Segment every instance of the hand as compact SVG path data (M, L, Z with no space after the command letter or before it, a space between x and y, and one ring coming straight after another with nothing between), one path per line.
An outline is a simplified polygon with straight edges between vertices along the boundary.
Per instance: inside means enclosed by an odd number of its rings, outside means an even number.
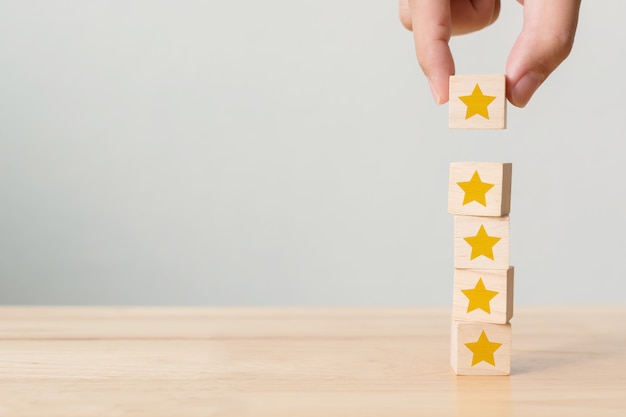
M524 107L538 88L569 54L573 44L581 0L517 0L524 6L524 23L522 31L511 51L506 65L507 81L507 97L512 104L519 107ZM473 32L488 26L497 19L500 9L500 0L400 0L400 18L403 25L408 29L413 31L417 59L429 82L433 96L437 104L443 104L449 100L449 76L455 73L453 58L448 43L451 36Z

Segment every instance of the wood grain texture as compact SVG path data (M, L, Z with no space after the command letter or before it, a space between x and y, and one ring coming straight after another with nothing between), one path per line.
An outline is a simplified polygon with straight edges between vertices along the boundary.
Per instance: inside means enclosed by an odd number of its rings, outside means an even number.
M509 270L486 270L464 269L455 269L454 274L452 319L456 320L503 324L507 323L513 316L514 306L514 268L510 266ZM481 307L474 298L473 291L477 286L479 279L486 291L492 291L497 293L486 304L487 308L476 308Z
M0 416L51 417L99 416L213 416L254 417L425 416L594 416L626 416L626 307L516 308L511 377L456 377L449 366L450 308L380 309L275 309L69 308L0 307Z
M448 198L448 213L457 215L476 216L491 216L500 217L510 214L512 163L478 162L453 162L450 166ZM485 201L481 202L471 199L458 183L469 183L476 173L482 183L493 185L484 195Z
M449 80L450 99L449 100L449 127L453 129L506 129L506 108L507 104L506 95L506 83L504 74L494 74L492 75L461 75L451 76ZM474 101L478 101L477 106L482 108L486 113L484 115L478 114L472 114L471 107L468 114L468 105L463 101L463 97L473 96ZM476 97L476 90L477 85L483 96L493 97L493 99L489 104L485 103L481 106L481 97Z
M509 268L510 228L509 216L499 217L454 216L454 267L465 269L498 269L505 270ZM493 238L500 238L494 245L487 244Z

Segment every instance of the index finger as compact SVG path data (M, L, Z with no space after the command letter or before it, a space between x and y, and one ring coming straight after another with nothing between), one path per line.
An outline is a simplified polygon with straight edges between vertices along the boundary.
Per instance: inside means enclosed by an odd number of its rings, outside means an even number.
M455 71L453 57L448 44L451 36L451 15L450 0L410 0L411 16L416 55L419 63L428 80L434 98L437 104L443 104L449 100L449 78Z

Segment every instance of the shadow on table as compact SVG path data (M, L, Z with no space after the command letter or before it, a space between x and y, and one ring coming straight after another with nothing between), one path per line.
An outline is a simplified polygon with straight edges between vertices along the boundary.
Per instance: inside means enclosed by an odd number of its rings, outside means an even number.
M564 350L556 350L526 351L517 352L512 356L511 363L512 367L511 372L513 376L517 375L543 371L547 369L553 369L574 366L579 366L584 363L592 360L599 355L599 353Z
M606 359L621 353L624 345L624 336L617 332L613 334L599 335L582 334L574 336L570 336L568 341L552 347L547 342L544 349L539 344L538 349L526 350L514 350L511 359L512 371L511 375L526 374L564 368L593 366L589 363L601 358Z
M568 322L562 318L558 320L564 322L558 332L549 332L542 328L535 329L527 326L520 326L522 336L517 345L514 341L511 362L511 375L533 374L539 372L569 369L595 368L598 359L610 363L612 357L616 360L623 360L626 333L617 329L614 323L610 326L599 322L597 326L587 322L580 325L570 319Z

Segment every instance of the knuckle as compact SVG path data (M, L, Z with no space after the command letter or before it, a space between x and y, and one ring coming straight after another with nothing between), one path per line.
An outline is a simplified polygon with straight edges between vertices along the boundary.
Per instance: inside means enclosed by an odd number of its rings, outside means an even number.
M546 40L545 38L545 43L552 54L554 59L560 62L566 59L569 55L572 49L574 42L574 32L570 31L562 31L560 32L554 32L550 34Z
M399 18L401 23L407 30L412 31L412 22L410 16L405 13L404 13L401 11L399 15Z
M399 0L399 18L401 23L407 30L412 31L412 22L410 8L408 0Z

